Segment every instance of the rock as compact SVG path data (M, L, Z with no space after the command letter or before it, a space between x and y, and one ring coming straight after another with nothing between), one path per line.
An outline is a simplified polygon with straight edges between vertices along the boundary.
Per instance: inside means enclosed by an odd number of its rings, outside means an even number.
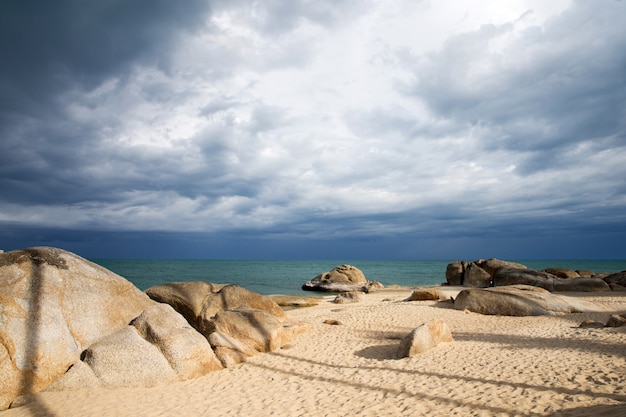
M528 269L521 269L499 268L494 272L493 279L493 283L494 287L498 287L512 285L527 285L542 288L550 291L554 291L554 282L555 276L545 272Z
M322 323L329 325L342 325L343 323L337 320L333 319L327 319Z
M623 286L616 283L610 283L609 285L612 291L626 291L626 286Z
M463 276L467 263L464 261L455 261L447 265L446 272L446 280L448 285L455 286L461 286L463 283Z
M193 327L207 338L209 334L208 327L212 317L219 312L246 306L268 312L283 320L286 316L284 311L270 298L236 285L218 285L202 282L183 282L166 284L150 288L145 292L153 299L160 302L172 303L172 307L186 318Z
M101 339L84 351L81 358L92 370L105 387L149 387L167 384L177 380L177 375L158 347L145 340L133 326L128 326L123 329Z
M588 270L576 270L575 272L581 277L592 277L596 274L592 271Z
M360 302L361 300L361 294L364 294L363 293L355 291L351 291L353 292L347 292L338 294L333 301L333 302L338 304L349 303L353 303Z
M626 317L621 315L616 314L612 314L609 318L606 324L606 327L618 327L625 326L626 324Z
M411 295L403 301L416 301L435 300L439 300L444 299L444 297L440 290L435 288L421 288L413 291Z
M397 357L408 357L416 355L432 348L443 342L451 342L454 340L448 326L441 320L434 320L423 324L414 330L402 340L398 348Z
M466 287L483 288L491 286L491 275L475 263L470 263L467 267L464 274L463 282L463 286Z
M318 298L302 297L283 295L272 295L267 296L282 307L308 307L318 305L322 300Z
M603 311L598 307L581 301L574 298L553 294L542 288L524 285L513 285L510 286L480 289L465 289L457 295L454 305L456 310L467 310L481 314L492 315L521 316L552 315L586 312Z
M617 284L623 287L626 287L626 271L620 271L622 272L613 273L608 275L603 278L606 283L611 284Z
M353 266L344 264L338 266L327 272L321 273L311 280L302 285L302 290L332 292L344 292L359 291L367 293L371 290L383 288L383 285L377 281L368 281L365 277L361 270Z
M278 318L265 311L245 307L236 309L218 312L210 322L207 328L211 345L220 361L227 367L243 361L248 357L263 352L273 351L287 343L283 335L283 324Z
M48 247L34 247L0 254L0 353L0 410L5 410L17 395L40 391L67 371L71 365L78 361L82 351L100 338L126 327L128 322L154 302L132 284L120 276L74 254L60 249Z
M579 278L558 279L554 279L553 284L553 291L560 292L598 292L611 291L610 287L604 280L597 278L577 277Z
M496 269L500 268L519 269L528 269L525 265L519 263L508 261L501 260L492 258L486 260L480 261L475 261L475 263L492 276Z
M581 322L579 326L579 328L603 328L604 326L604 324L600 322L593 320L586 320L582 322Z
M563 278L567 279L572 278L579 278L580 276L578 273L570 269L565 268L561 268L553 267L551 268L547 268L543 270L543 271L553 275L559 278Z
M132 321L131 325L135 327L143 338L156 346L176 373L178 380L186 380L202 376L212 371L222 369L221 363L216 356L206 338L191 327L185 319L170 306L166 304L157 304L147 308L142 314Z

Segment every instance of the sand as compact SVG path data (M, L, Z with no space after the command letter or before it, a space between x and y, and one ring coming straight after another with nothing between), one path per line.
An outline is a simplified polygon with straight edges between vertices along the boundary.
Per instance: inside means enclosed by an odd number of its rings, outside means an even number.
M602 305L607 312L544 317L513 317L487 316L454 310L451 303L430 301L402 302L412 290L396 289L364 295L361 302L352 304L334 304L327 298L317 306L291 310L287 314L310 323L313 329L278 351L253 357L246 363L193 380L155 388L103 389L37 394L36 400L22 407L0 412L0 417L28 416L376 416L626 416L626 328L580 329L579 322L590 319L606 322L610 313L626 314L626 293L567 294ZM456 341L442 344L413 358L396 359L396 350L401 338L419 325L432 319L443 319L451 330ZM323 324L326 319L338 320L340 325Z

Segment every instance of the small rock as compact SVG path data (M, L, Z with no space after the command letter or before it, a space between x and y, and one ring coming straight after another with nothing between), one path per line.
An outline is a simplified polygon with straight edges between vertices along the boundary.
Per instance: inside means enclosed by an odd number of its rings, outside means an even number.
M415 289L412 293L405 301L416 301L435 300L439 300L444 298L442 294L438 289L434 288L423 288L421 289Z
M360 296L361 292L351 291L353 292L348 292L342 293L337 295L333 302L337 304L350 303L360 302L361 300Z
M423 352L436 346L442 342L451 342L454 340L448 326L441 320L434 320L421 325L415 329L404 338L399 345L397 353L398 357L409 357Z
M606 324L606 327L620 327L626 325L626 317L625 317L621 315L614 314L609 317L609 318Z
M323 322L324 324L333 325L342 325L343 323L337 320L332 319L328 319Z

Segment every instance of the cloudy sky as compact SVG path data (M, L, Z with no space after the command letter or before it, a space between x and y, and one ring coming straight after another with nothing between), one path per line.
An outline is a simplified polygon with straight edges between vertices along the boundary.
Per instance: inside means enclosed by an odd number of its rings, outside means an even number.
M626 258L626 30L626 2L617 0L461 0L264 0L155 0L49 1L7 0L0 3L0 248L6 250L38 245L58 246L88 257L178 257L201 258L335 259Z

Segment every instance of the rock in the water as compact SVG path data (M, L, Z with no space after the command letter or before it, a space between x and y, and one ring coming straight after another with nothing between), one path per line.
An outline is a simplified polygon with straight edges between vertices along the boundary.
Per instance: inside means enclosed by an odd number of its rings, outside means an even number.
M82 351L100 338L126 327L129 322L153 302L130 282L111 271L64 250L48 247L37 247L0 254L0 357L0 410L5 410L16 396L39 391L66 372L71 365L78 361Z
M331 292L347 292L356 291L366 292L384 287L381 283L376 281L368 281L361 270L351 265L344 264L336 267L328 272L321 273L311 280L302 285L303 290Z
M495 270L499 268L518 269L528 269L525 265L519 263L508 261L501 260L493 258L485 260L480 260L473 262L480 266L484 270L490 274L492 277L495 271Z
M404 301L417 301L436 300L440 300L444 298L444 297L440 290L435 288L421 288L413 291L412 294Z
M586 312L603 311L598 307L581 301L574 298L553 294L542 288L524 285L513 285L510 286L480 289L465 289L457 295L454 305L456 310L467 310L481 314L492 315L521 316L552 315Z
M455 286L461 286L463 283L463 276L467 263L464 261L455 261L447 265L446 272L446 280L448 285Z
M451 342L454 340L448 326L441 320L434 320L423 324L414 330L402 340L398 348L397 357L408 357L416 355L432 348L443 342Z

